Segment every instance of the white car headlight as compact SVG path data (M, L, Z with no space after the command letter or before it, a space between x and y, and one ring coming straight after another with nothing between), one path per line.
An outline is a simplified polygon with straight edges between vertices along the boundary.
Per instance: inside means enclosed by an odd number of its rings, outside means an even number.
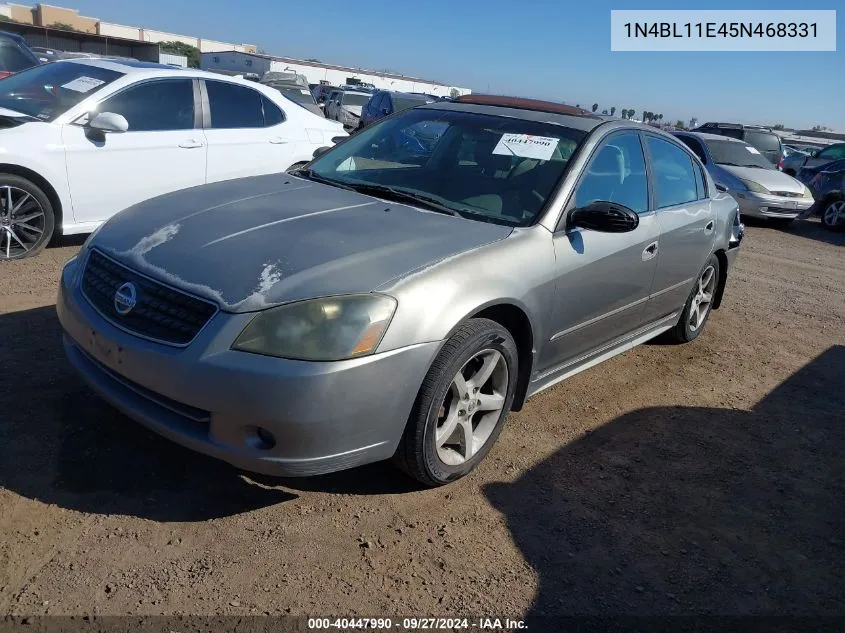
M813 194L811 190L804 183L803 188L803 197L806 198L813 199Z
M750 180L740 179L744 186L750 191L756 193L760 193L767 194L771 192L759 183Z
M233 344L233 349L259 354L297 360L320 361L337 361L373 354L384 335L398 303L392 297L376 294L360 294L330 297L301 301L260 312L244 329Z

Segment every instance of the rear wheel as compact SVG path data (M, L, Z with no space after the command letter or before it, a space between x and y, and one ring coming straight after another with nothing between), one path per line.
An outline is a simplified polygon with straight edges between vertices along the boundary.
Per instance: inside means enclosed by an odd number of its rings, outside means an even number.
M675 327L667 333L670 340L676 343L685 343L690 342L699 336L710 316L719 278L719 261L716 255L712 255L700 273L684 307L681 317Z
M30 181L14 174L0 173L0 260L20 259L38 254L47 244L53 235L55 222L53 209L49 199L40 188Z
M439 486L458 479L469 473L488 453L500 433L513 400L518 372L518 354L514 340L508 331L496 322L485 319L472 319L463 325L446 343L432 365L422 384L404 433L393 460L404 471L426 485Z
M845 225L845 200L841 199L835 199L827 202L821 214L821 219L823 226L827 229L832 231L837 230L841 230Z

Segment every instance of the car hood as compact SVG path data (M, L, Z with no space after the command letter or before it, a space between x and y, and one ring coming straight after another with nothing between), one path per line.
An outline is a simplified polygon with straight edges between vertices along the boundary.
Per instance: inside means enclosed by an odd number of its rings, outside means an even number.
M770 191L783 191L795 193L803 193L803 184L794 178L784 173L774 169L768 169L748 167L742 167L720 164L719 167L731 174L741 179L752 181L758 183Z
M362 110L362 106L358 105L343 105L342 107L347 111L359 117L361 116Z
M386 283L450 257L507 237L513 231L510 227L468 220L378 199L358 193L281 174L220 182L188 189L145 201L112 217L88 243L138 272L218 303L222 309L233 312L249 312L296 300L330 295L370 291Z

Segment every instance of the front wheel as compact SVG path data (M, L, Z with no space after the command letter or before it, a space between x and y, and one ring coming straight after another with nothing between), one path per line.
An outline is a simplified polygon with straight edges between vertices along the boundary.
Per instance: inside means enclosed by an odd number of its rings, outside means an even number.
M501 431L513 400L518 372L518 352L513 338L509 332L496 322L485 319L471 319L462 326L445 344L433 363L421 386L402 438L393 461L409 475L429 486L439 486L458 479L469 473L488 453Z
M55 222L53 209L49 199L41 189L29 180L14 174L0 173L0 260L20 259L38 254L47 244L53 235Z
M715 255L711 255L698 277L685 305L679 321L668 333L670 340L678 344L690 342L699 336L705 325L712 310L712 303L716 293L719 276L720 265L718 259Z
M839 199L828 201L821 214L821 220L824 227L830 231L841 230L845 225L845 200Z

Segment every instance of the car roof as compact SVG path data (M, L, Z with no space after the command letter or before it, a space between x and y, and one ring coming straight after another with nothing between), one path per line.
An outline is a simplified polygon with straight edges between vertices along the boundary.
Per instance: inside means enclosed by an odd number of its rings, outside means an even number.
M699 139L707 141L721 141L739 143L744 145L748 145L745 141L722 135L690 131L682 131L680 130L673 133L676 135L686 135L699 138Z
M537 100L512 98L508 97L478 98L472 101L460 97L454 100L432 102L418 107L431 109L470 112L495 116L501 116L537 122L557 124L586 132L589 132L606 122L602 118L574 107L556 103ZM638 124L631 124L631 127L643 127Z

